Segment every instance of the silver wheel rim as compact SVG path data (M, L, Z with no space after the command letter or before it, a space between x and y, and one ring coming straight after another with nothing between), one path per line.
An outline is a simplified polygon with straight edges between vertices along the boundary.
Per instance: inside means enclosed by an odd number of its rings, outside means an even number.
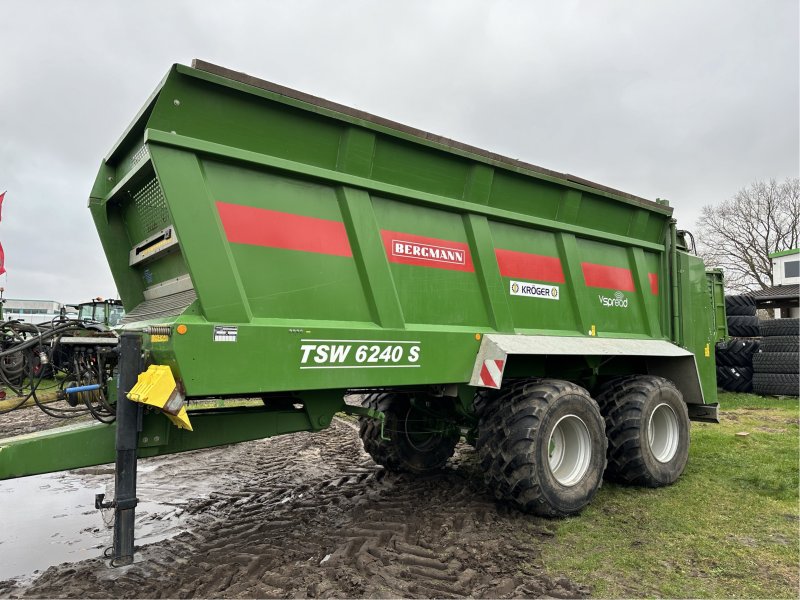
M557 482L566 487L574 486L583 478L589 468L592 454L591 439L588 429L583 420L574 415L566 415L559 420L551 432L548 444L548 462L550 470Z
M649 447L654 457L661 463L666 463L673 459L677 451L679 443L679 428L677 414L667 403L661 403L653 411L648 422L647 439Z

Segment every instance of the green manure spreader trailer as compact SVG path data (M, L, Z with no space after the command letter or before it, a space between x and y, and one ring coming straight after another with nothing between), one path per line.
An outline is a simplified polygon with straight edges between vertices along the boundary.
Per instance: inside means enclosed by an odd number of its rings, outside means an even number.
M689 420L718 421L713 344L726 333L721 276L692 254L687 234L678 230L667 201L652 201L482 150L208 63L195 61L192 68L175 64L103 162L88 203L125 309L116 363L94 385L115 408L116 422L83 425L0 441L0 478L10 478L116 461L115 500L96 504L115 508L114 555L118 563L132 560L137 459L328 427L337 411L358 415L365 450L386 469L422 473L443 467L461 436L475 445L487 484L498 499L544 517L578 514L591 500L605 477L629 484L654 487L674 483L688 460ZM260 398L263 402L234 408L198 407L197 399ZM361 407L343 400L361 394Z

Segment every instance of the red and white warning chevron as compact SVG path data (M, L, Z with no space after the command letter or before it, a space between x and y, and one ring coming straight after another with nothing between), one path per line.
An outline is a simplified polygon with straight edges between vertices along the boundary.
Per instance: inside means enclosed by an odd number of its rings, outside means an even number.
M499 389L501 386L503 371L505 360L489 359L490 360L485 360L480 373L480 379L483 385L483 386Z

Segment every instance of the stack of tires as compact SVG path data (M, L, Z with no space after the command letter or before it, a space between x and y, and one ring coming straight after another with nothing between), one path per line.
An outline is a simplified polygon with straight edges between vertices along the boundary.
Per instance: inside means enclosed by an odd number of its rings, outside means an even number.
M760 340L755 338L759 337L759 320L756 314L755 300L751 297L746 295L738 295L725 297L728 331L731 339L717 344L716 349L717 378L718 386L722 389L735 392L753 392L753 358L760 348Z
M760 351L753 356L753 392L763 395L781 395L798 396L800 387L800 318L783 318L761 321L760 330L762 337Z

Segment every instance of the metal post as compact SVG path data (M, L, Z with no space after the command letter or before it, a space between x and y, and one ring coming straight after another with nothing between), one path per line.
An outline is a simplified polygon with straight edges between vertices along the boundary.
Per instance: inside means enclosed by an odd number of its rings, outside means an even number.
M124 333L120 339L119 380L116 410L116 438L115 499L114 504L115 512L113 546L113 565L118 566L133 563L135 508L138 501L136 497L137 457L138 434L140 429L141 405L133 402L127 398L127 394L135 384L142 369L141 338L138 334Z

